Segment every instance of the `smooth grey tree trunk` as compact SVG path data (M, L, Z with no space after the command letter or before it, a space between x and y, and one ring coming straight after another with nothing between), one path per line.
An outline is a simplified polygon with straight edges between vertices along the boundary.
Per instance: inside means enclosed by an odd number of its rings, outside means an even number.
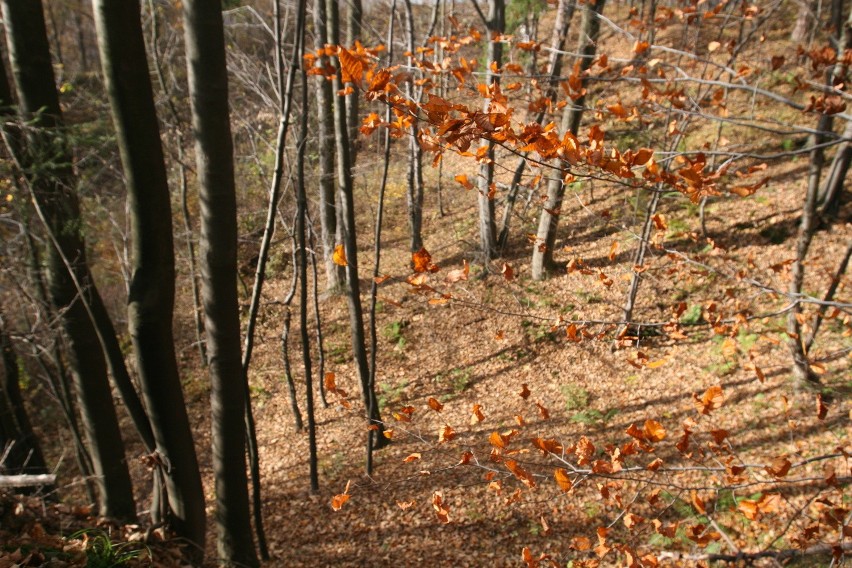
M258 562L252 538L246 470L245 380L241 362L239 310L237 291L237 214L232 140L230 126L223 21L219 2L186 0L183 5L187 66L201 210L201 255L202 293L208 342L209 371L211 382L213 457L216 498L216 521L219 563L231 566L257 566Z
M548 56L547 69L547 81L544 96L555 102L558 79L560 78L563 59L562 53L568 34L575 9L575 0L559 0L554 27L551 37L550 44L553 49ZM501 226L497 239L497 246L501 255L508 241L511 219L524 171L526 167L526 153L523 153L515 169L506 199ZM543 111L538 113L535 120L536 124L542 124L547 114ZM534 65L531 69L535 69Z
M315 79L316 83L317 117L319 196L319 213L321 225L321 238L323 250L326 279L326 291L333 293L341 291L345 277L344 268L334 263L333 256L338 229L336 199L335 145L332 83L325 76L319 75ZM326 0L313 0L314 46L317 51L326 45L328 36L326 28L327 17ZM317 59L317 66L324 67L329 64L328 57L324 55Z
M540 214L538 230L531 263L531 275L534 280L542 280L553 265L553 252L558 224L559 210L562 205L565 189L563 180L565 163L559 173L559 180L554 175L548 182L548 194L547 201ZM603 11L606 0L599 0L586 5L583 14L578 49L580 60L582 83L584 88L586 84L585 71L591 67L597 48L597 41L600 28L600 15ZM585 95L564 108L562 130L570 131L575 137L578 133L584 111Z
M491 260L496 257L496 235L495 212L493 194L491 190L494 174L494 143L490 140L482 140L481 147L487 147L486 160L480 167L478 182L478 195L480 242L481 251L484 256L484 267L487 272ZM487 69L485 84L489 87L499 84L499 75L492 73L491 69L492 63L498 67L502 66L502 54L503 50L502 41L493 41L494 35L503 33L505 25L505 0L491 0L487 22L489 38L487 49L486 63ZM489 113L490 99L486 99L482 110Z
M175 290L175 271L170 196L142 30L139 0L94 0L93 4L100 54L127 185L132 237L132 272L128 302L129 329L134 348L142 391L149 414L158 453L168 467L163 467L168 500L168 524L177 536L193 544L192 557L199 565L203 558L206 523L205 502L193 439L183 395L175 352L172 328Z
M419 251L423 246L422 230L423 218L424 184L422 165L422 158L423 152L419 139L419 131L418 120L413 120L409 132L409 149L407 179L407 203L410 228L410 249L412 253ZM413 59L416 52L413 10L411 0L405 0L405 24L406 46L409 53L408 62L409 66L413 68ZM420 101L423 90L413 87L413 79L406 82L406 93L410 99ZM414 90L418 91L415 96Z
M74 189L76 182L71 167L71 156L65 144L60 142L62 121L41 2L37 0L20 1L3 0L3 13L11 64L17 89L21 113L30 124L26 154L19 160L24 166L33 165L26 173L36 206L49 234L48 274L51 302L60 314L68 341L70 362L86 434L98 480L100 515L129 521L137 518L131 482L124 454L124 448L107 377L107 367L98 331L93 322L92 305L102 306L87 264L78 199Z

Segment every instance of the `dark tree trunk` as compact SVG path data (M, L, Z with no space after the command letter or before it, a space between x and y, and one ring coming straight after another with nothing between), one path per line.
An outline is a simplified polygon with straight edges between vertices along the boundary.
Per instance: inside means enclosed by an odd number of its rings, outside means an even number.
M50 236L48 263L49 291L53 305L61 315L63 326L68 337L69 357L81 408L85 432L90 445L99 488L99 515L132 521L136 516L130 477L124 457L124 448L108 382L106 363L98 332L93 323L90 308L95 302L102 305L87 265L78 200L73 190L76 184L71 168L71 156L63 143L56 144L62 120L55 84L41 2L4 0L3 11L10 57L22 113L32 126L27 142L28 152L21 163L39 165L27 174L37 208Z
M193 544L194 560L200 563L203 556L206 522L204 496L192 434L185 405L175 353L172 329L175 273L169 190L145 48L138 0L94 0L94 7L101 61L111 105L127 185L132 235L132 274L128 302L129 328L134 347L141 386L148 410L158 452L169 466L164 468L168 496L169 526L180 537Z
M357 158L357 144L359 133L359 102L360 92L356 89L346 97L346 121L350 146L350 162L354 168ZM346 30L347 34L347 42L349 47L353 47L356 41L361 41L363 18L363 11L362 0L348 0L344 3L349 7ZM339 40L335 43L339 44Z
M29 419L20 390L18 364L18 359L5 327L4 317L0 313L0 351L2 355L2 375L0 375L0 456L11 443L11 445L5 461L0 460L0 469L13 474L44 474L48 473L43 455Z
M348 289L347 293L353 354L361 385L363 400L368 413L368 419L380 429L375 444L381 446L386 444L387 438L381 435L383 428L378 406L375 402L375 394L369 379L370 374L366 348L358 269L357 241L354 205L352 163L350 159L350 146L346 118L346 111L343 96L338 95L334 110L339 202L343 227L345 252L347 260L346 272ZM337 1L327 0L329 40L333 44L339 44L339 17ZM334 83L334 91L339 93L342 87L340 70L338 65Z
M236 201L232 141L229 118L228 91L223 24L220 3L188 0L183 3L187 65L201 209L201 263L203 301L208 342L209 371L211 380L213 457L219 561L225 565L256 566L258 562L251 531L246 468L245 379L241 363L239 310L236 282L237 276L236 248L237 242Z

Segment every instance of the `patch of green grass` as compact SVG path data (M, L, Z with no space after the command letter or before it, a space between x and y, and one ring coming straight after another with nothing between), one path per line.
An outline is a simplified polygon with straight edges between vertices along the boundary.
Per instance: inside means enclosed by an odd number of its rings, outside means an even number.
M567 383L560 388L561 392L565 401L565 407L567 411L584 410L588 408L591 400L591 396L588 390L579 385L572 383Z
M446 372L436 375L435 381L452 392L448 394L444 395L440 398L443 403L449 400L467 390L471 384L473 379L470 369L465 367L458 367Z
M407 342L403 334L403 330L408 327L409 323L407 320L398 320L386 324L382 330L382 335L391 343L395 345L395 347L401 350L405 348Z
M114 543L106 532L95 529L85 529L71 535L71 539L80 539L86 541L87 568L110 568L128 565L131 561L139 559L148 554L147 548L141 547L137 544L131 543Z
M596 409L589 409L576 413L571 417L571 421L577 423L593 426L601 426L605 425L615 416L621 411L616 408L612 408L604 412L602 412Z
M335 344L333 345L329 345L327 356L329 360L336 364L344 364L351 359L350 348L344 344Z
M379 392L377 400L381 412L390 404L394 404L400 402L403 398L405 391L408 386L408 381L403 381L395 385L390 385L386 383L379 384Z
M697 324L703 322L702 306L698 304L693 304L681 315L680 322L684 324L691 325Z

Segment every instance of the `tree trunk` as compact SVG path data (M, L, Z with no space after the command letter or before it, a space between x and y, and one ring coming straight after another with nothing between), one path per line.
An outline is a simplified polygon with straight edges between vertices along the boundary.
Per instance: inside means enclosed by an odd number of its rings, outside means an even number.
M548 183L548 195L547 202L540 215L536 243L533 250L531 273L533 279L542 280L553 263L553 251L558 223L558 212L561 207L565 189L563 179L565 172L563 168L560 172L560 179L551 178ZM605 0L598 0L593 4L587 4L583 13L582 26L578 47L582 86L585 88L587 81L584 72L591 67L596 52L600 23L599 16L604 8ZM562 129L577 137L584 110L585 96L582 96L564 109Z
M491 260L496 256L496 231L494 205L494 193L491 188L493 183L494 167L494 143L489 140L483 140L480 147L487 147L486 160L480 167L478 182L478 192L480 244L484 258L484 267L487 272ZM496 40L496 36L503 34L505 23L505 0L491 0L487 23L489 38L486 61L487 69L485 84L490 89L499 88L499 75L492 72L492 65L499 68L502 64L502 40ZM487 97L482 110L487 113L492 105Z
M305 32L305 0L300 0L296 25L296 47L291 65L299 69L302 111L299 121L296 167L296 189L297 211L295 231L298 244L299 304L300 337L305 383L306 408L309 444L309 471L311 491L315 493L319 491L318 472L318 464L311 350L311 340L308 327L308 313L307 224L308 208L305 178L305 157L308 133L308 84L307 73L303 63Z
M175 534L193 544L194 559L199 564L203 557L206 521L204 497L196 454L178 371L172 328L175 274L170 197L142 30L139 1L94 0L94 8L100 54L127 185L132 236L132 273L128 303L129 328L135 351L140 383L148 410L158 453L168 466L163 468L168 496L169 524Z
M0 458L10 442L12 444L5 460L0 459L0 469L15 474L48 474L45 461L24 405L20 390L18 364L18 359L6 330L3 314L0 312L0 350L2 357L2 375L0 375Z
M354 204L352 163L350 159L350 146L347 127L345 102L343 96L337 94L337 102L334 106L335 130L339 202L344 236L343 241L347 262L346 271L348 289L347 293L353 354L361 386L363 400L368 413L368 419L379 428L376 443L377 447L385 445L388 439L382 435L383 427L378 407L374 402L376 398L369 379L370 374L366 348L358 269L357 240ZM329 39L331 44L339 44L339 19L338 6L336 0L328 0L327 6ZM342 87L342 83L339 65L335 60L337 72L334 78L334 92L339 93Z
M562 66L562 54L575 8L575 2L570 0L559 0L556 17L550 43L553 49L548 56L547 70L548 80L544 95L552 104L556 96L556 89ZM521 181L526 164L526 153L524 153L516 166L506 199L501 226L497 240L497 246L501 255L508 241L511 218L519 190ZM544 110L536 115L536 123L542 124L547 114ZM535 69L534 65L531 69Z
M361 94L357 88L353 92L346 96L346 121L350 146L350 161L353 168L357 159L357 144L359 133L359 98ZM349 11L347 21L347 43L349 47L353 47L356 41L361 41L363 17L363 11L362 0L347 0ZM339 44L339 40L333 43Z
M71 156L65 144L55 144L62 120L55 84L41 2L36 0L26 2L3 0L3 13L11 62L23 115L32 125L28 139L28 153L21 162L39 167L26 173L37 207L50 237L48 264L49 290L53 306L61 314L63 326L68 337L69 357L80 404L86 435L90 445L99 489L99 515L133 521L136 515L130 478L124 455L124 448L108 382L104 354L89 308L94 300L100 300L87 265L78 200L73 190L76 184L71 167Z
M317 75L316 81L318 140L319 212L321 224L321 237L325 262L326 288L327 292L336 293L340 291L345 277L344 268L334 263L333 256L338 228L337 223L337 209L335 203L336 190L334 121L332 84L324 75ZM328 35L326 28L326 0L314 0L314 46L317 51L325 47ZM329 65L329 58L324 55L317 59L316 65L321 68Z
M419 128L417 118L411 122L409 144L409 150L407 180L407 200L408 214L411 233L410 238L410 252L418 252L423 246L422 232L423 216L424 186L422 163L423 152L419 139ZM413 59L416 52L413 12L411 0L405 0L405 25L407 49L410 54L408 58L408 64L410 68L414 68ZM413 78L406 82L406 92L409 99L420 101L422 91L413 86ZM414 90L420 91L415 95Z
M201 264L203 301L208 342L209 372L211 380L213 457L216 497L216 516L219 562L230 566L256 566L258 562L251 534L249 503L247 487L244 413L246 404L245 379L241 363L239 310L237 291L237 217L232 141L229 119L228 91L223 24L220 3L187 0L183 3L187 65L201 209Z

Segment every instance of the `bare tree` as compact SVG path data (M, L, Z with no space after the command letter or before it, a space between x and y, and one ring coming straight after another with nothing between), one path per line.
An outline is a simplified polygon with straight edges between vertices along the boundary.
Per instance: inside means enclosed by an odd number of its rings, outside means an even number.
M18 157L32 192L37 211L46 228L50 240L48 259L49 290L52 303L60 314L68 340L70 362L99 488L99 513L104 516L132 520L136 515L130 476L124 456L124 448L107 377L107 367L101 343L103 339L94 323L93 305L97 308L103 306L88 267L70 153L61 138L63 122L55 82L42 6L39 0L28 2L3 0L3 14L11 63L23 117L29 124L26 140L26 154Z
M167 522L175 533L193 544L192 556L199 564L203 557L206 522L204 497L196 454L178 371L172 328L175 287L175 270L169 189L143 35L139 1L93 0L100 54L127 185L132 235L132 272L128 302L130 336L133 341L140 381L157 446L158 460L168 465L163 468L168 501Z
M237 227L233 151L228 100L228 83L222 15L219 3L188 0L184 4L184 18L187 65L201 209L201 262L203 301L208 342L209 372L211 378L213 459L216 493L216 517L219 562L227 565L256 566L258 562L251 531L246 469L245 380L241 362L239 310L236 284L237 268Z

